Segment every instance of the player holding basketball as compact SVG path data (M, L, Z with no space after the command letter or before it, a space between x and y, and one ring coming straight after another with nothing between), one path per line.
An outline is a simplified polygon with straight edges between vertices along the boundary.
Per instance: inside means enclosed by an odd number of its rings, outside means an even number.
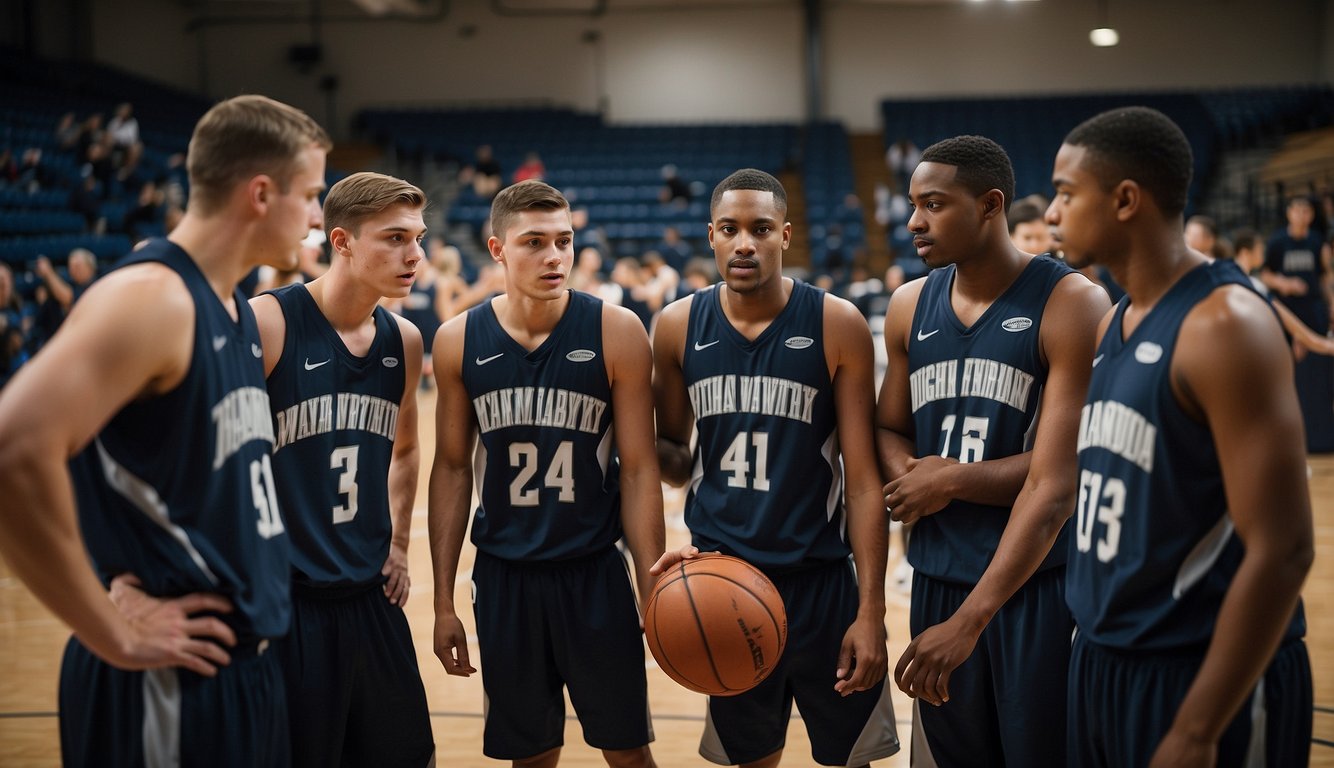
M290 758L282 671L267 645L289 627L289 545L275 495L270 456L274 440L255 318L236 284L256 266L294 267L302 238L322 220L319 203L330 140L306 114L261 96L242 96L215 105L199 122L190 141L187 162L191 191L186 214L168 238L152 241L87 290L53 340L9 383L0 399L0 482L7 500L0 508L0 551L33 592L75 631L64 656L60 690L62 758L65 765L287 765ZM114 605L104 585L120 574Z
M1079 496L1066 595L1078 626L1069 672L1069 766L1174 766L1307 765L1312 727L1312 687L1299 594L1314 555L1301 417L1294 390L1292 362L1276 316L1232 262L1212 262L1183 243L1183 215L1192 166L1190 146L1180 128L1158 111L1135 106L1100 114L1073 129L1057 153L1053 180L1057 194L1047 214L1071 262L1105 264L1128 294L1104 320L1079 435Z
M292 631L276 645L287 682L293 763L300 766L362 765L423 766L432 761L434 746L425 695L403 606L408 596L407 553L418 472L417 388L422 362L422 339L414 324L377 306L379 298L405 296L422 255L424 192L402 180L375 173L356 173L336 183L325 198L324 219L333 253L329 271L311 282L284 287L251 300L262 340L267 384L276 437L273 461L279 499L292 545Z
M471 537L478 550L473 570L474 608L487 699L484 754L525 767L555 766L558 762L565 724L562 687L567 687L588 741L616 768L642 768L653 765L642 638L634 593L617 541L625 535L641 593L647 595L653 579L647 570L665 545L661 485L655 453L650 381L651 353L644 327L632 313L565 287L572 260L573 230L568 202L558 190L532 179L503 189L492 202L490 254L505 270L506 292L443 324L433 345L438 392L436 452L430 482L429 524L435 575L435 651L449 674L466 676L472 672L465 633L454 606L454 586L474 481L481 487Z
M910 182L913 213L908 224L919 254L934 271L894 292L884 323L888 365L878 404L878 443L886 477L885 500L895 519L915 523L907 554L914 568L910 620L913 639L894 670L898 687L919 701L914 722L913 758L944 766L1000 765L1061 766L1064 762L1064 706L1072 620L1064 601L1065 526L1075 502L1075 437L1091 364L1097 322L1109 305L1104 291L1062 263L1022 251L1010 240L1005 214L1014 192L1014 172L1003 148L982 136L959 136L928 147Z
M896 753L899 747L886 676L884 579L887 529L873 439L873 359L870 332L861 314L848 302L781 275L782 255L792 240L785 191L777 179L762 171L743 169L722 180L712 193L709 237L723 281L664 308L654 334L654 388L664 476L676 485L690 481L685 514L693 545L664 555L652 568L655 575L704 549L737 556L765 570L784 598L789 624L788 646L768 679L736 697L711 697L700 754L716 763L766 767L779 764L794 699L807 726L815 760L823 765L858 766ZM693 463L689 446L692 429L699 430Z

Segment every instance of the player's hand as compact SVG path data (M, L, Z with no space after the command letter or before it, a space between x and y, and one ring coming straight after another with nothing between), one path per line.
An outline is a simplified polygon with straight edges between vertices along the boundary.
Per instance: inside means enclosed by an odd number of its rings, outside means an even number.
M434 652L443 665L447 674L466 677L477 671L470 663L466 634L462 624L454 613L439 613L436 618L434 633Z
M1213 768L1217 763L1217 744L1202 742L1180 732L1174 728L1169 730L1155 751L1148 768Z
M928 628L911 641L895 667L895 681L899 688L911 697L939 707L949 700L949 680L952 672L968 659L974 649L980 634L969 629L955 616L940 624Z
M391 544L388 556L380 572L388 578L382 588L386 597L391 603L400 607L405 605L409 597L410 585L410 580L408 572L407 553L405 549Z
M835 691L842 696L847 696L855 692L871 689L885 678L887 671L887 633L882 620L859 617L845 632L837 662Z
M201 612L230 613L233 609L231 602L222 596L208 593L194 593L174 598L157 598L144 593L140 580L131 573L116 576L111 583L109 599L129 624L135 635L122 650L122 657L108 662L125 669L139 670L177 666L207 677L216 676L218 667L229 665L230 656L222 646L234 646L237 641L233 630L217 616L196 616Z
M718 555L718 552L701 553L699 549L692 545L686 545L679 550L666 552L649 568L649 573L655 577L659 577L673 566L682 561L702 557Z
M907 460L907 472L884 486L885 503L894 521L909 523L942 510L953 498L947 491L949 485L945 473L951 472L958 463L956 459L948 459L937 456L930 456L919 459L915 458Z

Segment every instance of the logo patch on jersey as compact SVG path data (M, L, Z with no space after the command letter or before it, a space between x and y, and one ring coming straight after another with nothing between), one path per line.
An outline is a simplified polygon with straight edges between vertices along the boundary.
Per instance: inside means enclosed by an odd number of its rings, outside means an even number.
M486 358L479 357L475 359L475 364L479 366L484 365L501 357L505 353L501 352Z
M262 349L259 345L252 342L252 352L253 356L260 359L263 355Z
M566 355L567 360L574 362L585 362L596 358L596 353L587 349L577 349L570 352Z
M327 360L316 363L313 363L307 358L304 363L304 370L309 371L314 370L332 361L331 360Z
M707 348L717 344L721 340L715 340L701 345L698 341L694 343L694 347L695 351L700 351Z
M785 340L784 344L788 349L798 350L810 347L814 342L812 338L801 336L794 336Z
M1136 360L1143 364L1152 364L1157 362L1161 359L1163 352L1162 347L1155 343L1146 341L1139 344L1136 348L1134 355Z
M226 344L227 340L226 336L215 336L212 340L213 349L217 352L221 350Z
M1009 332L1020 332L1031 327L1033 322L1030 318L1024 317L1016 317L1005 320L1000 327Z
M936 329L929 332L924 332L919 329L916 337L919 342L924 341L939 332L939 329Z
M383 357L382 360L382 364L387 368L393 368L398 366L399 362L398 358L392 357Z

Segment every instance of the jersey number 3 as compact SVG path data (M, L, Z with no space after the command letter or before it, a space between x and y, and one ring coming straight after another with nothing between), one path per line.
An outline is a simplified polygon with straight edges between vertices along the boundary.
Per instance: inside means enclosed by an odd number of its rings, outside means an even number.
M1125 505L1126 489L1123 481L1116 477L1105 477L1100 473L1082 469L1080 479L1077 512L1076 546L1079 552L1089 552L1093 545L1093 532L1095 521L1105 525L1105 533L1097 545L1097 558L1105 563L1114 559L1118 551L1122 517Z

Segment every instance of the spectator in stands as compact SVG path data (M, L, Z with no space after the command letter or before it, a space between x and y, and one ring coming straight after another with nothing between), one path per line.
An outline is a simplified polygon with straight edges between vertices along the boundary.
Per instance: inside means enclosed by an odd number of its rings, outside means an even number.
M163 228L165 209L165 194L155 181L147 181L141 187L134 207L125 216L124 227L132 242L136 242L147 237L164 234Z
M613 304L621 305L622 289L614 283L609 282L602 267L603 263L601 252L595 247L583 247L578 250L569 280L569 284L572 289L593 295Z
M719 279L714 258L692 257L681 272L682 279L677 291L677 299L682 298L715 283Z
M477 147L475 151L475 159L472 164L463 168L460 174L460 181L470 186L478 197L489 200L500 190L504 183L503 178L503 171L499 163L494 157L492 147L484 144Z
M546 172L545 166L538 152L534 151L527 152L524 162L516 170L513 175L513 182L516 183L531 179L544 180Z
M104 221L101 215L103 201L101 187L97 178L91 174L82 177L79 183L70 194L69 209L83 216L85 223L85 232L100 232L104 227Z
M668 225L663 228L661 240L652 248L659 253L665 261L667 265L679 272L683 271L688 261L692 258L693 252L690 244L683 239L679 230L674 226Z
M0 149L0 186L7 186L13 184L18 180L19 174L19 167L18 162L11 147L6 146Z
M913 172L920 161L921 151L913 141L906 137L902 137L891 145L886 152L886 164L897 186L897 190L906 192Z
M43 164L43 150L39 147L29 147L24 150L18 169L18 174L17 184L31 195L46 187L55 186L57 181L50 169Z
M110 140L112 161L116 167L119 177L123 180L128 178L136 169L143 150L143 145L140 139L139 125L137 120L133 115L133 106L128 102L123 102L117 106L113 115L107 124L107 134Z
M619 288L620 305L632 311L641 321L647 329L651 323L653 312L648 300L649 295L640 260L634 257L623 257L616 260L610 275L612 284Z
M590 225L589 210L584 206L577 206L571 208L571 222L574 233L573 247L577 253L586 248L595 248L601 253L611 253L610 243L601 227ZM484 243L487 238L483 238Z
M1187 220L1184 233L1186 244L1191 248L1215 259L1231 257L1232 252L1231 244L1219 237L1217 224L1211 217L1204 215L1194 215Z
M668 164L662 167L661 172L663 184L659 192L659 198L660 202L684 208L690 203L692 195L689 183L680 177L676 165Z
M63 151L74 151L78 148L82 132L82 126L78 123L76 114L72 112L67 112L60 117L54 130L54 136L57 147Z
M1028 198L1024 198L1013 202L1007 218L1011 242L1018 248L1028 253L1037 254L1051 253L1054 245L1049 227L1044 220L1046 205L1045 200L1041 202Z
M666 262L663 256L658 251L650 250L645 252L641 258L641 270L644 280L643 298L648 305L651 315L655 315L667 304L676 298L681 278L680 273Z
M58 307L62 319L97 277L97 263L95 255L85 248L76 248L69 252L67 259L68 282L64 279L54 267L46 256L39 256L34 264L34 272L42 281L49 292L48 301L54 302Z

